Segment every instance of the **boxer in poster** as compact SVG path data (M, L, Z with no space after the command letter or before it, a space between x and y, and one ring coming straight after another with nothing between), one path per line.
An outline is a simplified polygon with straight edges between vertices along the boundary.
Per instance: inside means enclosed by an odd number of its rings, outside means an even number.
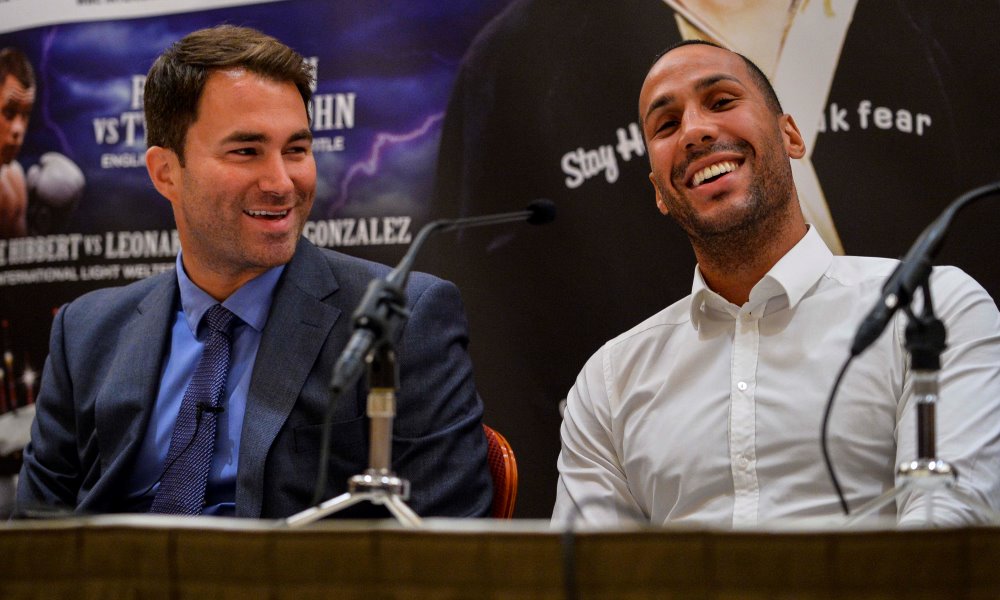
M45 234L62 229L83 194L85 176L74 162L58 152L47 152L26 172L17 158L24 143L35 102L37 88L34 70L26 55L17 49L8 47L0 50L0 238L11 238L34 234Z
M28 196L25 173L17 158L23 144L34 103L36 90L34 72L26 56L17 49L5 48L0 51L0 239L27 235L27 202Z
M18 159L35 104L37 87L34 70L27 56L16 48L8 47L0 50L0 240L47 233L62 229L77 204L84 190L84 174L73 161L59 152L46 152L26 172ZM35 375L30 365L24 364L16 371L8 331L8 321L3 319L0 352L0 472L0 518L8 517L12 508L16 475L21 463L20 451L28 440L28 432L34 412L32 397Z

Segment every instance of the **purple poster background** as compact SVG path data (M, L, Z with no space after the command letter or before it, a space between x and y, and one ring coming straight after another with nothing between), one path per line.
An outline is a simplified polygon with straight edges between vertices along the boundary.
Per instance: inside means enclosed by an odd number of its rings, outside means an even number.
M145 73L160 51L192 30L225 22L256 27L285 41L316 63L318 81L311 111L319 182L316 202L306 234L320 245L337 247L389 263L398 259L411 237L428 216L441 122L458 65L473 36L505 3L494 1L462 2L404 1L363 4L314 0L291 1L136 19L56 25L0 35L0 47L15 47L26 54L36 70L37 96L26 140L17 159L26 171L47 153L59 152L78 166L86 181L82 198L54 225L29 220L28 237L0 240L0 344L12 356L15 393L20 404L28 397L21 377L26 370L39 372L47 350L47 333L54 309L77 295L100 286L124 284L170 266L177 251L170 205L153 190L143 165L145 148L141 90Z
M290 0L281 2L163 16L41 27L0 35L0 47L15 46L29 55L38 76L38 98L20 161L27 170L49 152L60 152L78 165L87 180L84 194L63 225L16 240L0 240L0 343L11 358L6 384L23 403L29 392L22 375L41 369L53 309L90 288L123 284L172 265L175 250L170 206L154 192L142 165L141 78L159 51L191 30L223 22L256 26L317 60L318 80L314 130L320 179L317 200L306 234L317 243L391 264L398 261L415 231L432 218L517 210L539 197L555 200L559 215L553 225L473 230L431 241L416 267L454 280L462 290L470 320L477 383L486 405L486 420L513 442L521 474L516 517L545 518L554 500L560 419L559 406L587 358L605 341L680 298L689 291L695 262L685 236L654 207L644 150L635 130L638 89L655 54L703 26L728 26L735 42L768 34L712 12L716 3L696 0L558 0L404 1L372 3ZM906 0L858 4L846 15L840 3L788 1L779 32L805 33L806 45L793 48L794 36L752 46L769 51L768 70L790 55L821 64L821 51L837 48L826 88L804 89L822 106L820 123L798 121L815 131L810 164L842 246L850 254L899 256L952 198L1000 177L1000 114L989 105L999 92L998 4L964 0L946 4ZM1000 203L986 201L959 217L938 261L964 267L996 297L1000 292L1000 262L994 259ZM779 94L787 97L804 91L798 79L779 79Z

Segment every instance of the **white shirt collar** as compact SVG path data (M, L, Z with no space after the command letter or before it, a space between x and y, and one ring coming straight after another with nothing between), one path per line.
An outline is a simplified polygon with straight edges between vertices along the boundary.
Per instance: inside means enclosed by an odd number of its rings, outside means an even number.
M748 306L752 312L766 305L769 300L782 296L787 297L787 305L793 308L819 280L829 268L834 255L825 244L815 227L810 226L805 236L783 256L751 290ZM699 317L706 308L725 312L735 317L741 308L730 303L708 287L698 267L696 265L692 286L690 310L691 323L697 324Z

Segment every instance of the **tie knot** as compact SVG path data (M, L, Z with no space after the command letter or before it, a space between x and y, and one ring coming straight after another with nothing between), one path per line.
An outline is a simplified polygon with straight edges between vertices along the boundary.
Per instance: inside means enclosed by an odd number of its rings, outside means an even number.
M205 321L208 327L213 331L222 333L228 335L230 326L235 315L220 304L215 304L208 309L205 316Z

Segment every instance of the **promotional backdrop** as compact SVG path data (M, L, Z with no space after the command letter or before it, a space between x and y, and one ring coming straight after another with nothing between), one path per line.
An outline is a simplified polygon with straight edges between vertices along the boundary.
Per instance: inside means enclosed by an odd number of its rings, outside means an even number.
M25 434L12 423L29 415L54 309L77 295L100 286L119 285L171 267L178 248L169 203L157 196L145 173L141 95L143 76L162 49L194 29L225 22L253 26L277 37L316 62L318 81L312 111L320 189L305 235L318 244L394 265L420 226L433 219L520 209L539 197L556 203L558 219L547 227L509 226L442 235L428 244L416 267L450 279L462 290L471 324L473 360L488 422L512 441L521 472L517 517L545 518L554 499L561 404L583 363L602 343L688 293L695 263L684 233L656 210L636 114L639 87L656 54L674 42L695 37L720 41L749 55L772 77L786 111L796 119L810 150L793 168L804 211L833 250L855 254L899 256L951 200L967 190L1000 178L1000 114L991 108L1000 86L992 66L1000 59L1000 46L989 36L1000 27L1000 5L994 2L775 0L742 3L713 0L509 0L347 2L322 0L180 2L89 0L9 0L0 6L0 48L16 47L31 60L38 80L34 110L17 162L29 175L27 235L0 239L0 341L4 354L0 414L0 455L9 454ZM992 232L1000 212L988 200L957 219L940 259L973 273L996 298L1000 274Z

